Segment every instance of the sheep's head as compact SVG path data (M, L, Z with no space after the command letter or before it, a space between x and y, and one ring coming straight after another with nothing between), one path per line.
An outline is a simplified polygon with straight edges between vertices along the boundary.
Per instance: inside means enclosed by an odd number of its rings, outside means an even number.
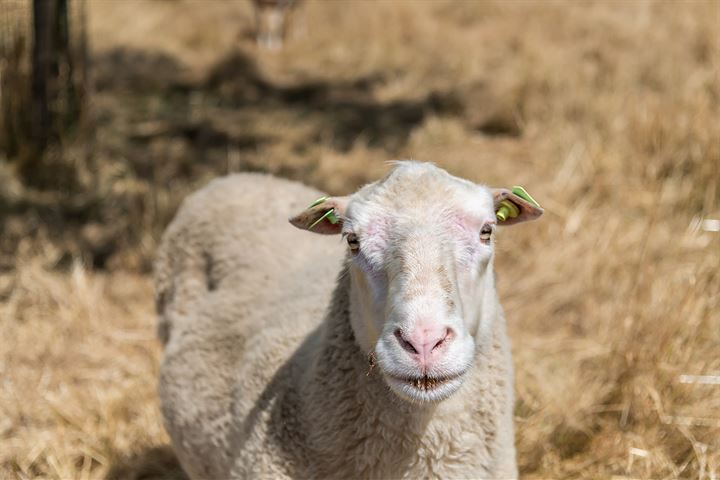
M474 363L478 348L490 348L486 341L498 306L492 269L496 226L537 218L543 213L541 209L503 189L493 189L454 177L432 164L399 161L393 171L383 179L367 186L349 197L331 198L306 210L290 220L295 226L327 234L342 234L348 245L349 271L351 278L351 321L355 336L361 348L376 356L378 366L387 384L402 398L417 402L435 402L448 397L462 385L465 375ZM511 200L518 208L519 215L502 223L496 219L496 208L502 200ZM335 217L322 217L332 207Z

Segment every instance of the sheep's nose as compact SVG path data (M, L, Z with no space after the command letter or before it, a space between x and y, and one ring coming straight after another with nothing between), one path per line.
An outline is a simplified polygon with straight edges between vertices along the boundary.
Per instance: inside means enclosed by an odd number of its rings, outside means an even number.
M423 369L431 368L433 362L443 355L446 349L445 347L451 342L454 336L452 329L442 326L420 326L408 333L400 329L395 330L395 336L403 349L409 353L414 360L418 362Z

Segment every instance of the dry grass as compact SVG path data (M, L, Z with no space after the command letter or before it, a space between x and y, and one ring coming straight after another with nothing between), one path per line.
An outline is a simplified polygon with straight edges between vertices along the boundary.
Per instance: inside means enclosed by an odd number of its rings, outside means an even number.
M524 184L548 209L542 221L500 233L499 284L511 327L517 371L518 459L524 478L718 478L720 474L720 385L697 384L696 374L720 378L720 233L702 230L701 220L720 217L720 5L716 2L375 2L371 3L309 2L300 20L304 25L280 54L256 52L246 34L251 29L248 5L221 1L97 1L91 4L91 35L99 61L96 106L100 123L96 148L103 167L95 176L107 208L92 219L100 227L120 222L124 239L105 265L111 272L91 272L74 263L63 271L64 246L41 228L17 250L13 267L0 267L0 373L0 476L74 478L177 476L158 413L155 386L159 352L154 336L151 284L146 274L124 273L118 266L146 266L160 231L182 196L211 176L240 169L264 170L304 180L333 192L347 191L381 174L387 158L409 157L433 160L457 174L496 185ZM18 198L24 189L8 180Z
M12 296L0 306L0 323L4 333L0 352L3 387L0 391L3 477L10 475L22 478L50 477L59 478L93 478L112 465L120 469L126 456L139 445L163 444L165 436L159 416L153 378L157 372L158 347L151 326L153 321L151 285L148 279L137 275L116 273L112 275L90 274L77 264L69 274L51 273L32 261L20 264Z

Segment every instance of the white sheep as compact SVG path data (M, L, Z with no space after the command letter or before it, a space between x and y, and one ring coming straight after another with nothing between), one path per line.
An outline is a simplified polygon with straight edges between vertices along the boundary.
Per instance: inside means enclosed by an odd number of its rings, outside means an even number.
M294 182L256 174L240 174L217 180L187 199L164 236L156 266L157 295L161 336L167 344L160 379L162 409L173 446L184 469L193 478L517 478L512 416L513 402L513 370L504 317L496 293L493 267L496 207L504 199L519 207L519 215L504 222L509 224L538 217L542 210L506 190L494 190L453 176L430 164L399 161L389 175L348 197L331 198L303 210L303 205L321 193ZM344 241L288 228L283 219L291 212L301 212L290 220L297 227L326 234L342 234ZM335 218L320 218L332 207Z
M277 50L281 49L287 35L294 11L300 6L302 0L253 0L253 4L255 13L256 37L257 44L261 47L271 50Z

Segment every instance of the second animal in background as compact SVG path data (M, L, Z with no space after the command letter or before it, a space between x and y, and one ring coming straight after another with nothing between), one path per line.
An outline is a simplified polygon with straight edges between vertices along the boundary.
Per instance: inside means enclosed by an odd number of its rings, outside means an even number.
M252 0L255 12L255 30L256 40L259 47L271 50L278 50L282 48L288 33L293 15L301 4L303 0Z

